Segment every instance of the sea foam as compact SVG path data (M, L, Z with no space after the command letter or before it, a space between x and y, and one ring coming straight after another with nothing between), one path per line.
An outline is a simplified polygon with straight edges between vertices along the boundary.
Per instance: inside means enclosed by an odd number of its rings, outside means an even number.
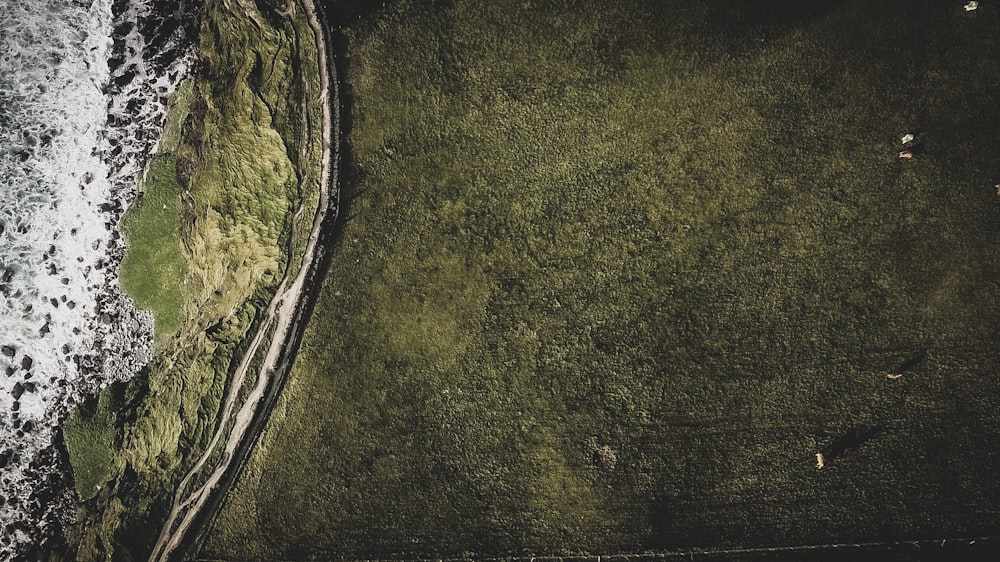
M72 497L50 445L71 405L113 380L130 377L149 357L151 323L148 314L135 310L116 290L117 265L123 251L116 225L135 192L135 177L154 148L162 125L165 101L189 66L184 34L191 34L189 2L88 0L0 0L0 559L10 559L39 544L69 512Z

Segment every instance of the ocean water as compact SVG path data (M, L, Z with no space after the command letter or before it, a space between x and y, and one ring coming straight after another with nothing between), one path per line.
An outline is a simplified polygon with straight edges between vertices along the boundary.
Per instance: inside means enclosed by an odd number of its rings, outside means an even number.
M166 100L191 62L185 37L191 34L190 16L184 2L101 0L0 0L0 560L9 559L49 534L70 513L71 492L50 449L60 423L73 405L111 381L130 377L149 357L151 323L148 314L135 310L116 290L116 270L124 247L116 225L135 192L135 179L158 139Z

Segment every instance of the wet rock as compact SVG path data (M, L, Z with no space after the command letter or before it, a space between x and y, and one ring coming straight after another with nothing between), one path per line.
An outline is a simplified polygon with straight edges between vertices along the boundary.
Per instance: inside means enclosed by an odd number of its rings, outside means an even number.
M135 78L136 74L135 70L129 70L119 75L113 79L113 83L120 89L124 88L127 85Z

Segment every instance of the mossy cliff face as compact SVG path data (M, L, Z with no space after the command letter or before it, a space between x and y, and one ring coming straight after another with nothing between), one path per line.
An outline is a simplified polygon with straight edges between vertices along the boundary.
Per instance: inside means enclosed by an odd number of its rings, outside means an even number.
M110 389L125 403L111 424L116 451L110 465L105 454L86 454L88 435L99 435L103 452L108 431L87 427L89 434L67 429L67 441L75 441L74 469L93 497L81 506L78 559L89 560L142 558L149 552L175 485L194 456L201 453L214 426L229 369L255 328L255 318L287 271L292 256L303 248L317 203L320 143L312 134L320 128L303 126L303 87L318 92L315 42L294 3L209 0L205 3L196 69L172 102L162 145L148 167L142 195L124 222L130 251L123 264L122 285L133 294L139 304L152 309L156 322L156 356L144 374L125 388Z

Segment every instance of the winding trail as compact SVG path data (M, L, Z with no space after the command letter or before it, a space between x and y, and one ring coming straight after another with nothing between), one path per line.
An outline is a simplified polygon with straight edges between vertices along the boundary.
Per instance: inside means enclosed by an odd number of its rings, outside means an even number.
M224 399L221 417L208 447L178 486L169 513L149 559L151 562L173 560L194 528L196 521L204 519L208 510L214 510L219 502L210 502L225 490L218 489L231 468L237 468L261 427L283 382L301 323L305 296L324 254L319 242L325 225L332 223L336 216L337 171L336 166L339 155L339 127L340 109L338 85L330 59L325 31L313 0L290 0L288 11L294 11L297 2L304 10L317 45L320 86L320 99L327 101L322 104L322 154L319 202L298 274L290 283L287 273L270 301L260 324L232 377ZM271 338L253 390L235 412L240 392L250 371L250 364L273 327L275 332ZM223 440L225 444L220 459L204 483L187 493L192 481L201 474ZM301 153L299 166L309 163ZM308 127L309 115L304 113L303 117Z

